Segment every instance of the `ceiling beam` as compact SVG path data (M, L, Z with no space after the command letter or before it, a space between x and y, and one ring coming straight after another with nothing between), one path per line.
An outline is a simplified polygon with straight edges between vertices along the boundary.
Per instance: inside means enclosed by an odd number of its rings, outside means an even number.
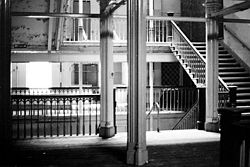
M100 14L93 14L77 13L50 13L34 12L12 12L11 15L14 16L19 16L31 18L56 18L63 17L80 18L100 18Z
M218 21L220 22L233 23L245 23L250 24L250 19L237 19L225 18Z
M173 16L167 17L163 16L165 17L159 16L160 17L150 16L146 16L146 19L151 20L149 19L160 20L170 20L168 21L172 20L174 21L189 22L206 22L206 18L202 17L181 17Z
M247 2L244 2L237 4L234 5L223 9L217 12L211 14L209 17L216 17L228 15L234 13L245 10L250 8L250 1L245 1Z
M52 46L52 37L53 25L54 21L53 18L49 18L48 31L48 35L47 48L49 52L51 52ZM52 12L53 12L54 8L54 0L50 0L49 3L49 11Z

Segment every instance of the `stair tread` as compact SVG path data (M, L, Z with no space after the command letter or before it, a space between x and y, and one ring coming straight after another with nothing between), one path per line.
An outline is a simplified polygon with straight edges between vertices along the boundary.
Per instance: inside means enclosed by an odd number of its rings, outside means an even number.
M223 80L245 80L250 79L250 76L238 77L240 76L235 76L231 77L222 77Z
M247 82L241 81L235 81L233 82L225 82L229 85L234 85L245 84L249 84L250 87L250 81L245 81Z
M219 70L246 70L242 67L220 67Z
M222 74L247 74L249 73L245 71L243 72L219 72Z
M240 96L238 97L243 96L250 96L250 93L237 93L237 96Z

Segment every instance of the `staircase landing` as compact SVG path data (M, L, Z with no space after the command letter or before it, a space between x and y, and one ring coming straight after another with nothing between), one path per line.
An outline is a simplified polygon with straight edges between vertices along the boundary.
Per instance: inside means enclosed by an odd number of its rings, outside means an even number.
M44 166L116 166L121 167L126 166L126 151L127 133L118 133L115 137L104 140L97 136L74 137L39 139L17 141L15 144L15 155L13 155L12 164L19 166L35 165ZM220 134L196 130L177 130L173 131L162 131L159 133L155 132L147 132L147 146L149 154L149 163L144 166L148 167L153 166L176 166L180 167L184 166L189 167L215 167L219 166L219 146Z

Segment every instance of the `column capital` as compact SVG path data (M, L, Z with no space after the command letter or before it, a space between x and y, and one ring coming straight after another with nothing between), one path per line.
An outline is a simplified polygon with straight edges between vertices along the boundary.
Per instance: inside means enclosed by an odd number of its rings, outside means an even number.
M221 3L220 0L206 0L205 4L206 10L206 17L207 17L211 16L209 15L215 12L218 12L221 7Z

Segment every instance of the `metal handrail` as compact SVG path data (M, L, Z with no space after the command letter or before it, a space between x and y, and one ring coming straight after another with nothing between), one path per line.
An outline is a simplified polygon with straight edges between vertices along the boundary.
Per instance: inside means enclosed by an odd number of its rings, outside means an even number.
M176 124L172 129L173 130L178 129L178 128L181 124L182 123L183 123L185 119L189 117L195 110L196 109L199 107L199 100L197 97L196 103L192 106L194 107L190 107L192 108L187 112L185 114ZM187 129L187 127L183 127L186 129Z
M206 61L196 48L194 46L192 43L187 37L181 30L173 20L172 22L171 20L172 26L173 24L176 29L181 35L189 45L195 52L204 63L206 63Z
M146 117L149 118L149 117L151 114L151 113L155 107L157 110L157 132L160 132L160 116L159 118L160 111L160 107L158 102L154 102L153 105L150 110Z

